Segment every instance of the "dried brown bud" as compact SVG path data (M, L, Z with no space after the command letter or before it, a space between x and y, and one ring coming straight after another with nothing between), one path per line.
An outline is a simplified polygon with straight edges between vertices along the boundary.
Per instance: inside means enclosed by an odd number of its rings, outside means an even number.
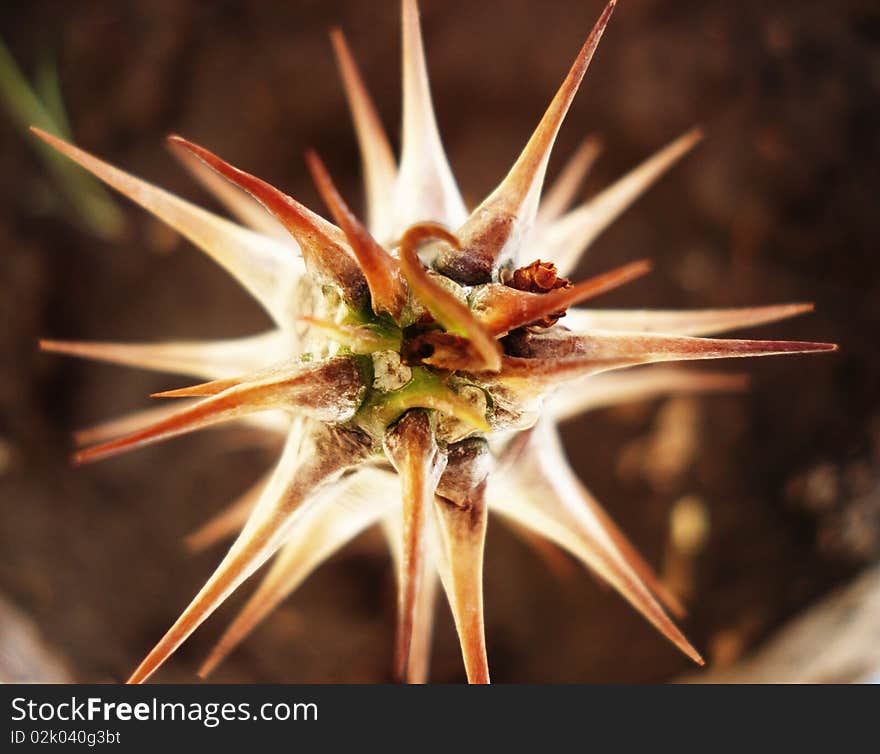
M555 265L551 262L544 262L539 259L526 266L512 271L502 271L500 280L503 284L518 290L534 293L544 293L561 288L569 288L573 286L569 279L559 276ZM566 314L564 309L559 312L555 312L527 325L529 326L550 327Z

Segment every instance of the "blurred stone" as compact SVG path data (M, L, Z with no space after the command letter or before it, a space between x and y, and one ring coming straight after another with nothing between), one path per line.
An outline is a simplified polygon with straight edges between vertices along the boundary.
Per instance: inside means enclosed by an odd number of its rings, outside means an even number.
M67 683L72 681L72 677L65 663L54 649L50 647L32 621L23 613L6 600L0 596L0 683Z

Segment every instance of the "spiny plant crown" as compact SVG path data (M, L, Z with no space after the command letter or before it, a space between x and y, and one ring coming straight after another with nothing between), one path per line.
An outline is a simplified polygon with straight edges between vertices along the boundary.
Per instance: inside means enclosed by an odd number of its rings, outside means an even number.
M663 362L832 350L829 344L699 337L780 319L811 309L805 304L699 311L586 309L577 305L648 272L648 262L633 262L577 284L567 279L588 243L700 139L698 131L688 132L590 201L566 211L598 148L588 139L542 200L542 185L554 140L615 7L609 2L525 148L496 189L473 211L466 210L442 148L432 108L415 1L403 0L403 125L401 159L398 165L340 31L331 34L362 151L367 201L366 224L349 209L316 153L305 157L333 224L267 183L177 135L168 141L179 158L247 227L225 220L127 174L51 135L37 130L39 137L174 228L226 268L265 307L275 326L260 335L224 341L140 344L43 341L49 350L201 378L198 384L157 394L172 403L81 432L77 461L90 461L222 422L245 421L279 443L280 460L258 485L188 540L196 549L241 532L207 583L133 674L131 682L145 681L241 583L273 557L265 578L202 668L206 674L326 558L368 526L381 523L397 563L399 591L396 673L402 679L425 680L435 592L441 583L452 609L469 682L489 682L483 622L482 561L489 508L526 530L551 539L612 585L661 632L697 663L701 658L668 615L682 615L682 607L566 465L555 422L598 406L670 392L726 390L742 387L740 376L646 365Z

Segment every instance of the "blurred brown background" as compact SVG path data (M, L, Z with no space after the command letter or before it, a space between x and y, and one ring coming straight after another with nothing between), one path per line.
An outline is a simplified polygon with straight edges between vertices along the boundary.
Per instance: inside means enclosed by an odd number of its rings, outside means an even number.
M601 305L695 307L815 300L817 313L755 331L755 336L838 341L837 355L760 360L728 366L753 375L748 394L658 402L594 414L564 427L571 458L583 479L654 564L690 579L688 633L716 664L729 663L880 553L880 410L876 337L880 306L876 189L880 79L880 10L873 0L742 0L624 0L619 7L558 142L552 174L588 132L602 136L606 148L587 184L594 191L697 122L704 126L708 139L593 246L576 277L647 255L657 262L653 275L601 300ZM0 282L0 592L10 605L0 617L8 641L13 608L78 680L123 680L206 579L222 551L188 556L181 537L254 481L269 459L263 452L239 449L221 432L192 436L83 469L69 467L70 431L147 403L146 394L178 384L173 378L36 353L36 338L143 340L247 334L268 323L257 306L205 257L122 199L127 233L121 242L98 241L61 212L49 174L5 115L0 118ZM132 172L214 208L162 146L165 133L179 131L323 211L301 161L304 148L318 148L347 197L360 197L358 157L326 30L343 26L389 130L396 138L399 115L399 20L396 0L250 2L36 0L0 6L0 34L25 71L47 50L56 58L76 142ZM602 6L599 0L422 1L423 24L440 129L467 198L475 203L499 180L529 135ZM563 559L555 571L497 520L489 532L486 594L490 661L495 681L662 681L687 669L687 662L619 599ZM395 599L390 565L377 537L369 535L325 566L221 668L217 681L389 681ZM669 513L684 497L709 516L706 545L684 562L669 543ZM156 677L187 682L243 595L237 595ZM458 682L463 676L450 616L440 609L432 679Z

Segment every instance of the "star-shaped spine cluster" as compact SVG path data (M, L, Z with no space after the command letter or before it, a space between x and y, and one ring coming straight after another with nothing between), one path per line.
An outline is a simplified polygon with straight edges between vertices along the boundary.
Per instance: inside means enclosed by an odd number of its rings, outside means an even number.
M203 666L206 674L326 558L373 523L383 525L398 569L399 598L396 673L402 680L425 681L437 584L442 585L452 609L469 682L489 682L483 620L482 563L489 509L568 551L615 588L673 643L698 663L701 658L668 615L682 615L682 607L568 468L555 426L558 421L598 406L665 393L737 389L740 376L647 365L664 362L833 350L832 344L720 339L705 336L792 316L811 308L801 304L703 311L639 311L578 308L579 304L648 272L648 262L632 263L577 284L566 279L592 240L700 138L688 132L591 200L567 210L599 148L588 139L542 200L542 186L553 143L616 4L609 2L525 148L499 186L473 211L466 210L442 147L433 112L415 1L403 0L403 120L401 160L397 162L341 33L331 34L362 153L367 199L366 225L349 208L316 153L306 160L333 224L277 189L178 136L168 141L187 168L245 224L237 225L152 186L42 131L39 137L177 230L230 272L258 301L275 322L270 332L227 341L140 344L43 341L47 350L200 378L200 384L159 393L171 402L79 433L78 462L90 461L219 423L246 422L279 443L280 459L258 485L189 539L199 549L240 531L213 575L130 678L145 681L230 594L271 559L263 580Z

